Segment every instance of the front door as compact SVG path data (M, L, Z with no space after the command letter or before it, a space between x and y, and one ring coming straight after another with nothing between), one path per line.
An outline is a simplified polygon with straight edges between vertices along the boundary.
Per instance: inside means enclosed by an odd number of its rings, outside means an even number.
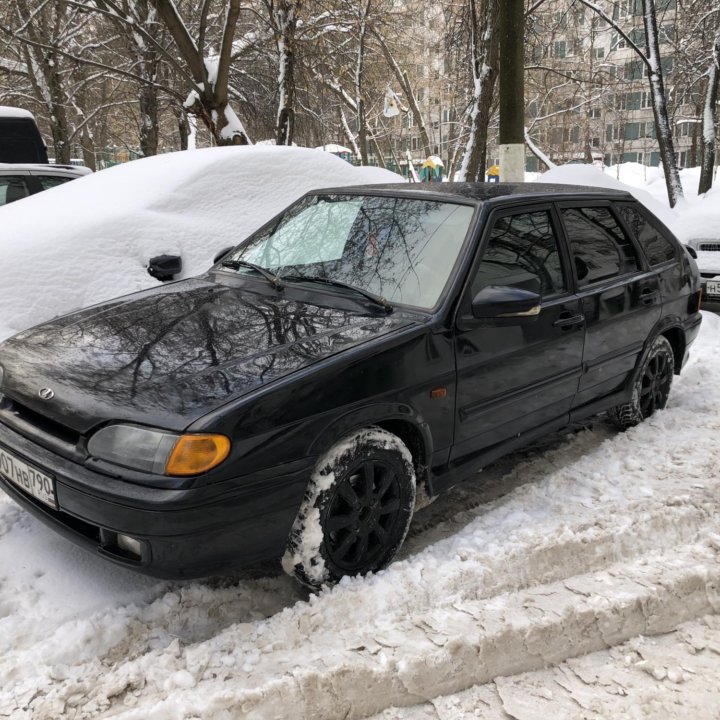
M568 418L581 371L584 333L584 321L579 300L573 292L568 257L558 235L555 215L549 205L499 213L491 219L463 297L455 339L457 382L455 440L450 461L457 461L516 436ZM539 293L542 299L540 312L534 321L521 324L498 326L472 319L470 311L471 299L486 286L513 286Z

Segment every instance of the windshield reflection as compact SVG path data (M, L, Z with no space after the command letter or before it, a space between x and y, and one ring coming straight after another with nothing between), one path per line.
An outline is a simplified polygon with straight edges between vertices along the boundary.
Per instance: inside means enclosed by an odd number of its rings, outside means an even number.
M290 208L273 227L252 237L224 260L251 262L280 276L320 277L348 284L392 301L430 309L436 304L448 280L468 230L474 210L472 206L444 202L392 197L340 195L311 195Z

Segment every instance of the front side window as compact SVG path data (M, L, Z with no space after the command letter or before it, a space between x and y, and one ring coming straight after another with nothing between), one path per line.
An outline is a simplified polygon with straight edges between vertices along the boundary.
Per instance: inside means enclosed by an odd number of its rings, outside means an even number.
M579 285L580 287L636 271L640 268L634 247L608 208L604 207L562 208L562 216L570 242Z
M21 176L0 176L0 206L7 204L16 200L22 199L28 195L26 184Z
M306 197L286 211L275 225L251 237L223 260L241 260L259 265L279 276L301 276L306 279L314 277L343 282L384 297L391 302L431 308L436 304L449 279L474 214L474 206L406 198L333 194ZM237 272L253 272L242 268Z
M473 297L483 288L489 286L511 286L534 292L545 298L566 291L557 239L548 210L501 217L495 222L472 287Z
M637 239L644 251L650 265L654 266L675 259L676 255L674 245L655 227L645 217L639 210L630 205L620 205L620 210L626 223Z

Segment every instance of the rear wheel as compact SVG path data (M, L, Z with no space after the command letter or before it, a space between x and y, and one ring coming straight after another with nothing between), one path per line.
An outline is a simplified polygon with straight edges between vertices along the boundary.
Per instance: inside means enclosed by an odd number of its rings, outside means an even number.
M312 588L334 583L344 576L362 575L382 569L390 562L403 542L411 521L415 498L415 474L410 451L398 437L380 428L370 427L354 432L335 444L317 463L303 502L290 534L283 562L284 570Z
M653 342L644 360L634 385L632 400L628 403L617 406L609 411L609 416L618 427L623 430L636 425L652 415L656 411L666 407L672 383L674 371L674 354L670 342L663 336L658 336Z

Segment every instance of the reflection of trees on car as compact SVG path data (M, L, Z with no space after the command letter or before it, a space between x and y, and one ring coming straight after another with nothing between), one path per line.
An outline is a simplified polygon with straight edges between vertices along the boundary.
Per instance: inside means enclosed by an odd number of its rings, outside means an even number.
M234 257L258 264L280 276L318 277L343 282L384 297L389 301L431 308L440 296L468 230L473 213L473 207L454 203L378 196L318 195L302 200L286 213L280 222L252 238L239 249Z
M498 219L494 226L473 287L475 294L484 287L492 285L504 285L522 288L546 296L551 295L563 289L565 285L560 264L557 243L547 211L518 214Z

